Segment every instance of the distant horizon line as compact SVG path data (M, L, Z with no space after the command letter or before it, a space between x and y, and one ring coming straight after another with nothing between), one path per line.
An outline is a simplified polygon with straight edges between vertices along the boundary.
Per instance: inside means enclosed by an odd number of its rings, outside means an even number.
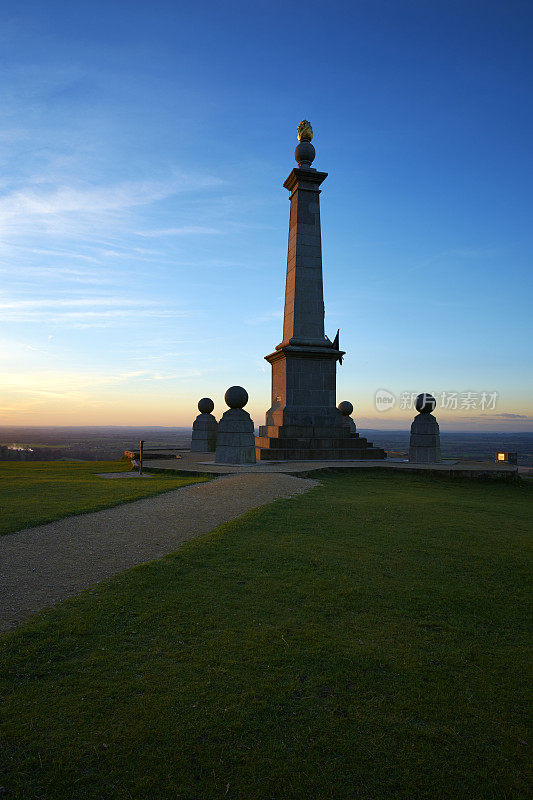
M4 429L48 429L52 428L65 430L86 429L114 429L118 430L135 429L160 430L192 430L192 423L189 427L185 425L177 426L147 425L136 424L138 425L56 425L52 424L46 425L0 424L0 432ZM441 435L451 433L462 433L483 434L487 433L496 434L533 434L533 430L515 430L487 429L483 430L475 429L466 429L448 429L440 431ZM357 427L361 431L370 431L396 433L410 432L410 425L405 428L383 428Z

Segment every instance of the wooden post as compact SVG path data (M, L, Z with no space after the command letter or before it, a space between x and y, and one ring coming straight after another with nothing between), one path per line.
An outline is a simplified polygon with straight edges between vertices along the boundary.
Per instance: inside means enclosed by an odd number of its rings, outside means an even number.
M144 440L140 440L139 462L139 475L143 475L143 452Z

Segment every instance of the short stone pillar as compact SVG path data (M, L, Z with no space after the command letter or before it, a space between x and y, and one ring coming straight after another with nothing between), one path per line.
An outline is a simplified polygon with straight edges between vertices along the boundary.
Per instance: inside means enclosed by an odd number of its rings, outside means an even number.
M343 401L338 404L337 408L341 413L343 417L343 426L352 434L356 434L357 430L356 425L354 421L350 416L353 412L354 409L352 403L348 401Z
M200 453L214 452L216 448L218 423L212 413L214 406L213 401L209 398L202 398L198 403L198 408L200 413L196 418L193 424L191 443L191 452L202 452Z
M215 463L242 464L256 463L254 424L249 414L243 408L248 401L248 394L244 388L239 386L231 386L225 394L225 401L230 408L222 416L219 423L215 459Z
M411 426L411 431L409 453L409 461L416 463L435 463L441 461L440 444L440 434L438 422L431 412L436 408L436 400L430 393L422 393L416 398L415 406L419 414L415 417Z

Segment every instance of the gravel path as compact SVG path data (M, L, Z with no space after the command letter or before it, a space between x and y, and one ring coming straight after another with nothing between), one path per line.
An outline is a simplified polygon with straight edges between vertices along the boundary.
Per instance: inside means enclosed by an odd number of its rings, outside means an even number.
M101 511L69 517L55 522L0 537L0 631L12 628L28 616L123 570L172 552L182 542L208 532L252 509L277 499L295 496L317 485L318 481L274 473L230 475Z

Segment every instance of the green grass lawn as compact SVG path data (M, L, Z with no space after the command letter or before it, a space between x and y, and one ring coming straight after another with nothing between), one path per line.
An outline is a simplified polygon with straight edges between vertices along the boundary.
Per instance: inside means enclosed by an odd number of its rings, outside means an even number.
M520 800L529 796L525 774L532 740L527 729L527 585L533 487L363 471L322 476L322 486L294 499L278 502L184 545L175 554L131 570L59 606L0 639L1 729L0 767L2 799L91 800L257 800L419 800Z
M0 535L52 521L72 514L88 512L157 494L205 479L196 477L163 476L137 480L130 478L103 479L96 473L115 472L131 472L130 461L75 462L52 461L48 462L0 462Z

